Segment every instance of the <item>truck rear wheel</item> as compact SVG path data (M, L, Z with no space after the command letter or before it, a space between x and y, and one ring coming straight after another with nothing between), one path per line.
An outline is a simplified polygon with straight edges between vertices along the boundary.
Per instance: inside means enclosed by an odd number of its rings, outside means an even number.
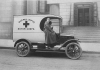
M66 54L68 58L75 60L75 59L79 59L80 58L82 54L82 50L79 44L74 42L70 43L66 46L65 51Z
M21 41L17 43L15 47L17 55L21 57L24 57L29 55L30 51L31 47L30 49L30 44L29 43L24 41Z

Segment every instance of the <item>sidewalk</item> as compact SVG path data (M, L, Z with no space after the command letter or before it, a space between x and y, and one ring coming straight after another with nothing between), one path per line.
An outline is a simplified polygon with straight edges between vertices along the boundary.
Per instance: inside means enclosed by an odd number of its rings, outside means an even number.
M7 39L0 39L0 47L14 47L14 44L13 40Z

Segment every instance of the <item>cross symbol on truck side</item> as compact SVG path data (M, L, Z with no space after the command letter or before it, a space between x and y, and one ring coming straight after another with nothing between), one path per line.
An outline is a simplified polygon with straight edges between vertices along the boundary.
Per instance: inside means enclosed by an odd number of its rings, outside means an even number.
M26 20L25 23L22 24L26 26L25 27L26 29L29 24Z

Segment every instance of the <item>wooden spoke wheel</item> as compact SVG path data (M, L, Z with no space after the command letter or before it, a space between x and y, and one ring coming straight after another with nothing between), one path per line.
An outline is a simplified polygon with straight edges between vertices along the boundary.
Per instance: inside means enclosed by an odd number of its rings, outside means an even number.
M73 59L79 59L80 58L82 54L82 50L79 44L77 43L72 43L74 42L70 43L66 46L65 51L66 54L68 58Z
M28 56L30 52L30 46L27 42L23 41L19 42L18 42L15 47L16 48L16 52L18 56L23 57Z

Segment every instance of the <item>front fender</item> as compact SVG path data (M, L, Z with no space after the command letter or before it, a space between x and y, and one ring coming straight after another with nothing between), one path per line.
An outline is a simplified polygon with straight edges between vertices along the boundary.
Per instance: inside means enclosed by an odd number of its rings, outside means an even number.
M77 43L81 42L77 39L72 39L65 41L62 45L62 47L66 47L66 45L68 45L70 43L75 42L73 43Z

